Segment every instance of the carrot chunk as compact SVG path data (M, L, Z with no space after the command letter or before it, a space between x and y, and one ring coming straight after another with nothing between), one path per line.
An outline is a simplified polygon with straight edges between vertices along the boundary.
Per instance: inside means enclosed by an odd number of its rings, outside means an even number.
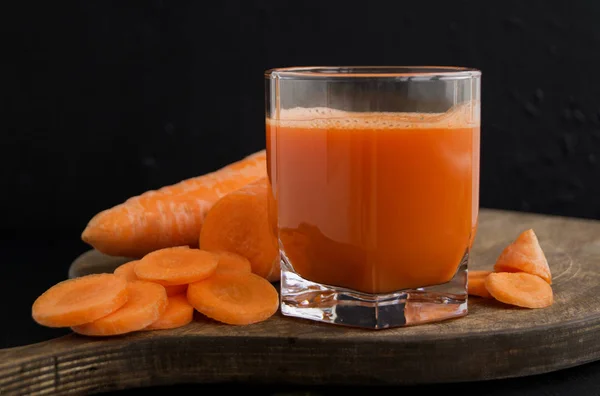
M528 308L543 308L552 305L554 300L552 288L548 283L538 276L523 272L494 272L487 276L485 282L485 287L493 298L503 303Z
M188 303L186 295L176 295L168 298L168 304L166 309L160 317L154 322L145 328L147 330L152 330L171 329L181 327L186 325L192 321L194 309L191 304Z
M117 310L108 315L89 323L71 327L73 331L79 334L91 336L106 336L124 334L140 330L145 328L160 318L167 308L168 300L164 286L155 283L143 281L133 281L127 283L128 297L127 303Z
M201 227L206 213L215 202L224 195L266 175L266 151L261 150L212 172L138 195L110 208L103 210L92 217L81 234L81 239L99 251L108 255L140 258L153 251L168 247L186 245L197 247Z
M199 244L201 249L212 251L230 251L247 258L251 262L252 272L270 281L277 281L280 277L277 240L273 233L273 228L270 222L268 198L269 190L269 183L267 178L262 178L222 197L208 212L200 233Z
M493 271L471 271L471 269L468 273L468 294L485 298L492 298L489 292L485 286L485 281L487 277Z
M144 256L134 267L136 276L140 279L155 282L167 286L181 285L190 283L201 280L208 277L213 274L216 270L218 262L218 256L209 252L196 249L190 249L186 247L172 247L155 251Z
M123 306L128 301L127 281L113 274L92 274L59 282L47 290L36 299L32 306L32 317L39 324L49 327L69 327L79 325L93 321L110 314Z
M212 252L218 255L218 263L216 273L229 272L244 272L248 273L251 272L251 265L250 261L246 258L238 254L232 252L222 251L218 251L216 252Z
M277 311L279 304L278 292L269 281L253 273L232 272L228 273L218 273L204 280L190 284L188 288L187 297L191 305L198 311L208 317L221 322L234 325L246 325L266 320Z
M528 229L520 234L517 239L508 245L499 256L494 266L494 272L524 272L541 277L548 283L552 285L552 278L550 269L544 253L540 246L537 236L532 229Z

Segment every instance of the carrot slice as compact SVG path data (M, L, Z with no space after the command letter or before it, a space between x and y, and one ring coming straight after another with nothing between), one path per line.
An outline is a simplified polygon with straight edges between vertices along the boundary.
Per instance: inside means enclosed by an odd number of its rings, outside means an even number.
M548 283L538 276L523 272L511 273L509 272L490 273L486 278L485 282L485 286L493 298L507 304L528 308L542 308L547 307L553 304L553 292L551 287Z
M250 261L246 258L238 254L232 252L222 251L212 252L217 254L219 259L217 268L216 272L218 273L235 271L236 272L243 272L247 273L251 272L251 265Z
M471 271L471 269L468 273L468 294L485 298L492 298L489 292L485 286L485 281L487 277L493 271Z
M121 203L98 213L92 217L81 234L81 239L99 251L108 255L139 258L153 251L168 247L186 245L197 248L198 240L204 217L212 205L222 196L266 175L266 150L261 150L212 172L195 177L132 197Z
M214 204L207 214L200 234L199 243L201 249L212 251L230 251L245 257L251 262L252 272L270 281L277 281L280 277L277 240L273 233L273 228L270 222L268 199L269 189L269 183L267 178L263 178L226 195Z
M80 334L92 336L106 336L124 334L140 330L145 328L157 320L166 311L168 300L164 287L155 283L143 281L133 281L127 283L128 296L129 296L127 303L114 312L92 322L72 327L73 331Z
M278 292L269 281L253 273L231 272L229 273L218 273L204 280L189 285L187 296L189 302L196 310L208 317L221 322L234 325L246 325L266 320L277 311L279 304Z
M124 279L113 274L93 274L62 281L49 288L35 300L32 306L32 318L39 324L49 327L69 327L79 325L93 321L110 314L126 304L128 298L127 283Z
M167 286L187 284L207 278L215 272L218 264L218 258L215 254L197 249L193 249L178 247L172 247L155 251L144 256L135 266L135 270L136 276L140 279L155 282Z
M191 304L189 304L185 295L176 295L168 298L168 304L166 309L160 317L154 322L145 328L147 330L153 330L170 329L185 326L193 320L193 315L194 309Z
M494 272L524 272L541 277L548 283L552 285L552 278L550 269L544 253L539 244L538 238L532 229L528 229L520 234L517 239L507 246L500 255L497 260L494 267Z
M134 260L132 261L131 261L121 265L114 270L113 273L118 276L123 277L125 280L130 281L138 280L138 278L135 273L134 268L138 261L139 260Z
M168 297L170 297L182 294L184 294L187 292L188 284L181 284L179 285L168 286L164 286Z
M118 267L114 270L114 274L120 276L124 278L128 281L140 280L135 273L135 266L140 260L135 260L124 264ZM164 286L168 297L186 293L187 289L187 284L180 284L182 285Z

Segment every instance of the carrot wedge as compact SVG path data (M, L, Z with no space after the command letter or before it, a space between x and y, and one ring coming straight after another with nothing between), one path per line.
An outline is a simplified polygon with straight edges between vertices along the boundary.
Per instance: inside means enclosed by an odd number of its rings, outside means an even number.
M154 322L145 328L145 330L157 330L178 328L186 325L192 321L193 319L194 308L189 303L185 295L174 295L176 296L169 297L167 307L161 316Z
M485 286L485 281L487 277L493 271L471 271L471 269L468 273L468 294L485 298L492 298L489 292Z
M195 309L206 316L220 322L235 325L246 325L266 320L277 311L279 304L278 292L269 281L253 273L231 272L229 273L218 273L204 280L190 284L187 293L188 300Z
M63 281L51 287L37 298L32 306L32 317L39 324L49 327L69 327L79 325L93 321L110 314L119 309L128 301L127 281L113 274L93 274Z
M540 246L536 235L532 229L528 229L520 234L517 239L508 245L502 252L495 263L494 268L494 272L524 272L541 277L548 283L552 285L552 278L550 269L544 253Z
M113 313L89 323L71 327L74 332L79 334L91 336L107 336L124 334L144 329L157 320L165 312L168 302L168 298L165 290L163 286L155 283L143 281L132 281L127 284L128 293L129 297L127 303Z
M541 277L523 272L494 272L487 276L485 282L485 287L493 298L503 303L528 308L543 308L552 305L554 300L551 286L545 281Z
M172 247L155 251L144 256L135 266L135 274L140 279L155 282L167 286L181 285L190 283L201 280L210 276L215 272L218 264L218 258L215 254L197 249L193 249L178 247Z
M199 243L200 249L212 251L230 251L247 258L251 262L252 272L270 281L277 281L280 277L280 270L278 257L278 242L273 232L273 228L270 222L268 198L269 190L269 183L267 178L263 178L226 195L214 204L207 214L200 234Z

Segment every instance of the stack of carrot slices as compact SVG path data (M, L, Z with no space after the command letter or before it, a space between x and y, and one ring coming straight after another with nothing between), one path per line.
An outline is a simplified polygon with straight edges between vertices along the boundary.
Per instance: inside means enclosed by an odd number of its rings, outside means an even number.
M32 317L39 324L49 327L69 327L76 333L91 336L107 336L124 334L137 331L171 329L185 326L193 320L195 310L214 320L233 325L246 325L266 320L276 312L279 306L279 296L274 286L264 278L251 272L251 263L245 258L232 252L218 251L206 251L185 246L178 246L153 251L140 259L125 263L110 273L89 275L64 281L53 286L37 298L32 307Z
M503 303L524 308L543 308L551 306L554 302L554 298L552 286L552 276L547 260L536 235L532 229L528 229L520 234L517 238L504 249L498 258L492 270L468 271L468 295L494 299Z

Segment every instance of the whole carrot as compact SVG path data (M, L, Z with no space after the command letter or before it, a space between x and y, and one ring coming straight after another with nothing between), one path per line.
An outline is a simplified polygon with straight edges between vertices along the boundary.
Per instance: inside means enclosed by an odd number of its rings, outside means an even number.
M104 254L134 258L140 258L153 251L169 247L186 245L192 247L198 247L198 239L205 215L215 202L223 196L267 175L265 150L261 150L213 172L189 179L132 197L120 204L96 214L88 223L81 236L82 240Z

